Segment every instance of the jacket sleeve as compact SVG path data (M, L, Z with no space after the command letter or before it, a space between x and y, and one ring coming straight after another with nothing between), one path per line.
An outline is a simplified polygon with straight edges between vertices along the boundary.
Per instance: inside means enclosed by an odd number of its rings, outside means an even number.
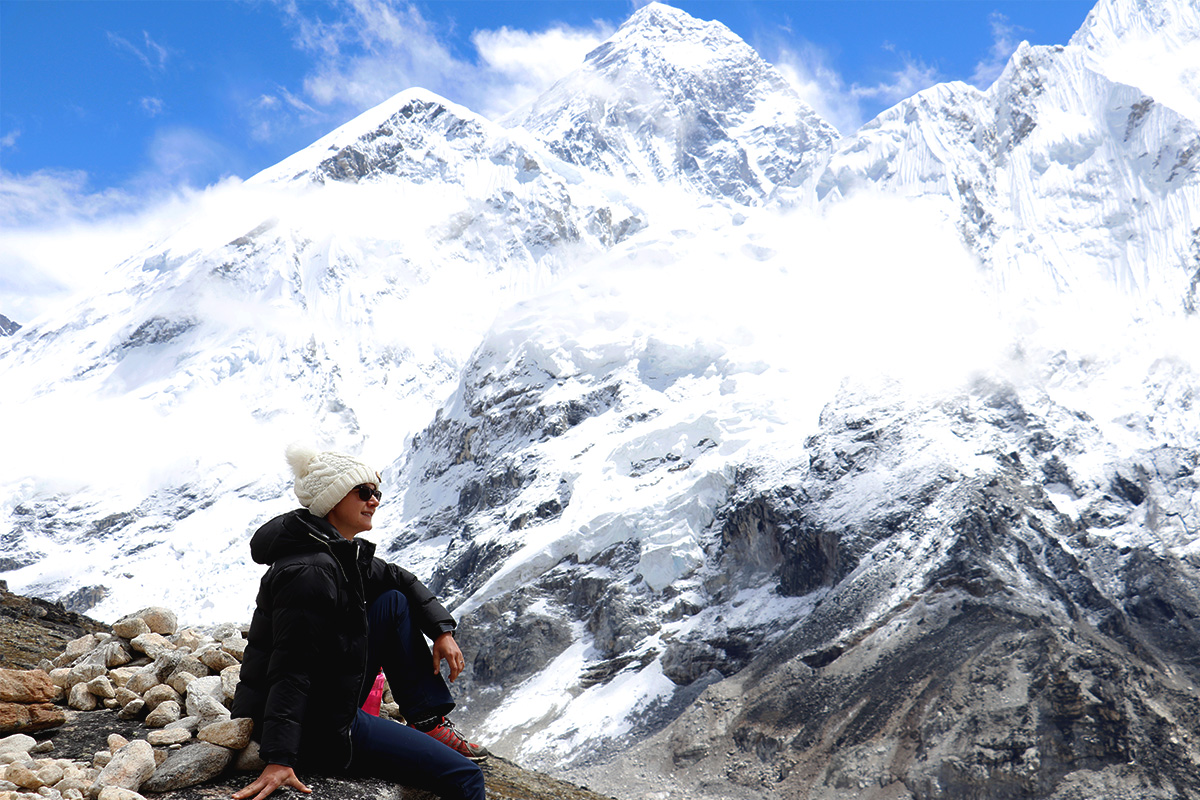
M267 674L267 693L260 750L264 762L295 767L301 743L301 731L313 689L311 668L319 659L315 643L322 640L322 631L332 618L337 596L336 579L331 569L309 564L297 564L281 568L271 581L272 607L272 647Z
M372 559L371 574L372 598L387 590L397 589L405 595L415 619L423 633L433 640L445 632L453 632L458 625L450 613L437 599L433 593L410 572L394 564L390 564L377 557Z

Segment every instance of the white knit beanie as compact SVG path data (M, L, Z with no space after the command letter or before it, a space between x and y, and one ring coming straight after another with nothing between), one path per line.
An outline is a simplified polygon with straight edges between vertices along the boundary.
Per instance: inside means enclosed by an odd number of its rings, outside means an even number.
M346 496L353 487L362 484L381 484L381 476L377 471L351 456L334 452L318 452L311 448L297 444L288 445L286 456L295 476L294 491L301 504L315 516L323 517Z

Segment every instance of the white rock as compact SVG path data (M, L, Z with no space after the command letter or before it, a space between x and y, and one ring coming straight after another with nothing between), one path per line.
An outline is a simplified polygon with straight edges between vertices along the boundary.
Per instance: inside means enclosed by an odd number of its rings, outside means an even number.
M0 739L0 754L5 753L28 753L37 743L34 738L25 734L16 733Z
M130 641L130 646L136 651L156 659L164 653L173 650L174 646L161 634L151 632L139 636Z
M123 705L121 709L118 713L118 717L124 719L132 719L137 717L144 713L146 709L145 701L138 697Z
M115 698L115 688L109 679L105 674L92 679L86 683L87 690L93 695L97 697L106 699Z
M250 737L253 730L253 720L246 718L239 718L216 722L202 727L197 734L198 739L225 747L234 750L241 750L248 746L251 741Z
M189 685L197 679L197 676L190 672L186 671L177 671L168 678L166 685L175 691L181 696L187 693Z
M127 617L114 624L112 628L113 633L125 639L133 639L143 634L152 632L149 625L139 617Z
M99 793L97 800L147 800L144 796L135 791L129 789L116 786L106 786Z
M107 669L100 664L89 661L84 661L71 668L67 678L68 686L63 688L71 688L80 683L86 683L94 678L106 675Z
M163 684L157 684L144 693L142 698L146 703L146 708L152 711L164 702L173 701L178 704L182 698L181 694L177 692L174 688Z
M222 640L221 645L224 650L232 655L240 661L243 659L247 643L245 639L239 636L232 636Z
M163 607L153 606L137 611L133 616L142 618L150 628L152 632L166 636L177 633L177 615L172 611Z
M199 727L203 726L211 723L230 718L230 711L217 698L207 694L194 694L189 692L186 702L188 715L199 717Z
M185 729L179 728L164 728L149 732L146 737L147 741L152 745L157 747L181 744L188 741L192 738L191 732Z
M185 730L189 733L196 733L200 726L200 717L179 717L179 719L163 727L164 730L172 728L180 728Z
M215 672L221 672L225 669L239 663L237 659L232 655L219 647L214 648L198 653L197 656L202 663Z
M52 786L64 778L64 771L62 767L55 763L51 762L37 770L37 777L47 786Z
M122 666L109 670L108 677L116 687L124 687L132 676L138 671L139 667Z
M89 691L86 683L77 683L70 690L68 701L68 706L73 709L83 711L89 711L94 710L97 706L97 698Z
M214 676L210 675L205 677L198 677L188 685L188 695L206 695L214 697L219 702L225 702L226 698L222 681L221 676L218 675Z
M180 647L186 647L194 652L202 646L210 641L210 638L191 628L186 628L176 633L172 638L175 644Z
M136 791L153 773L155 768L154 748L144 740L133 740L114 754L111 760L101 771L92 785L93 794L97 794L107 787L117 787Z
M168 724L176 721L180 718L181 712L179 703L173 700L168 700L161 703L148 714L145 720L146 727L153 728L161 728Z
M97 646L98 638L95 634L87 634L83 636L73 640L67 644L63 652L56 661L59 661L60 665L70 664L71 662L90 652Z
M124 687L136 693L140 696L153 687L159 684L159 679L154 665L149 665L140 669L131 676Z
M20 764L10 764L6 770L5 779L15 784L19 787L26 790L35 791L45 784L30 767Z
M69 689L73 684L70 683L71 669L66 667L59 667L51 670L48 674L52 683L64 689Z
M224 695L227 700L231 700L235 695L237 687L240 682L240 664L236 663L220 671L221 684Z

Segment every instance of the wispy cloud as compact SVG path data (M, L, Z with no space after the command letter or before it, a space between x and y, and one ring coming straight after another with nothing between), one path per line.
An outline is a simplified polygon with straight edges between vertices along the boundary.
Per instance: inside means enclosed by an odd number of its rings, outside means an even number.
M24 325L75 295L90 291L109 268L192 219L205 219L225 204L228 189L240 183L231 179L199 191L186 187L187 164L181 154L204 144L180 131L162 138L153 149L154 166L127 188L96 189L83 171L44 170L21 176L0 170L0 227L4 232L0 246L0 312ZM155 178L157 169L174 179ZM209 147L207 158L221 157Z
M316 127L325 123L328 117L325 113L318 110L282 86L276 86L273 93L264 93L242 105L242 114L249 121L251 138L260 142L270 142L275 140L280 133L298 125L306 127Z
M810 43L802 43L799 48L780 47L772 60L801 98L845 135L854 132L879 108L891 106L936 83L942 79L937 69L905 53L896 53L900 66L883 74L880 81L873 84L847 83L839 71L833 67L828 52Z
M477 57L455 53L447 43L446 34L426 19L416 5L395 0L341 0L334 5L335 16L321 16L308 5L290 0L278 4L295 33L296 47L314 58L301 90L289 96L282 91L257 98L247 106L255 137L263 141L281 131L286 124L329 123L320 113L341 119L369 108L412 86L429 89L494 119L527 102L582 62L584 55L611 34L612 27L600 22L585 28L558 26L535 32L503 27L497 30L475 30L470 37Z
M1019 44L1019 36L1024 30L1009 23L1008 18L998 12L993 12L989 19L993 41L987 57L976 64L970 82L979 88L987 88L999 77L1011 56Z
M142 31L143 43L139 46L128 39L113 32L108 32L107 37L110 43L116 48L133 56L153 73L161 73L165 70L169 56L168 49L154 41L148 32Z
M21 134L21 129L14 129L0 137L0 149L14 149Z
M473 33L472 40L481 59L480 71L487 79L489 90L479 101L481 113L494 118L531 101L552 84L582 64L585 55L613 34L613 27L598 22L588 29L557 27L542 32L531 32L503 27L498 30L481 30Z
M898 53L901 63L900 68L892 71L881 81L874 85L864 85L856 84L851 87L851 94L856 97L869 99L890 106L912 95L937 83L940 78L938 70L907 53ZM890 45L884 49L895 50Z
M119 238L117 232L125 229L124 219L144 204L131 194L120 190L96 191L89 186L86 174L80 171L43 170L25 176L0 171L0 226L6 233L0 240L0 262L7 267L0 271L0 312L24 324L76 289L86 284L98 274L96 259L115 253Z
M139 105L143 112L150 117L155 117L161 114L165 109L165 103L161 98L148 96L140 98Z

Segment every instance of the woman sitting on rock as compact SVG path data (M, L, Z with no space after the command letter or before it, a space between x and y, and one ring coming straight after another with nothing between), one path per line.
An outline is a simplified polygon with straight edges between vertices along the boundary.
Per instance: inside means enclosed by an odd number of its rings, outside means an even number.
M455 706L439 668L445 659L453 682L466 665L452 634L457 623L431 592L408 571L374 557L375 545L354 536L369 529L381 498L379 473L349 455L317 451L292 445L286 455L295 475L295 493L304 507L274 518L257 530L250 543L253 560L270 566L260 584L232 715L253 718L265 769L252 784L232 795L235 800L262 800L282 785L311 792L296 776L294 768L380 777L433 792L452 800L484 800L484 781L478 764L488 752L465 739L445 716ZM408 726L361 710L381 666ZM432 651L422 634L433 640Z

